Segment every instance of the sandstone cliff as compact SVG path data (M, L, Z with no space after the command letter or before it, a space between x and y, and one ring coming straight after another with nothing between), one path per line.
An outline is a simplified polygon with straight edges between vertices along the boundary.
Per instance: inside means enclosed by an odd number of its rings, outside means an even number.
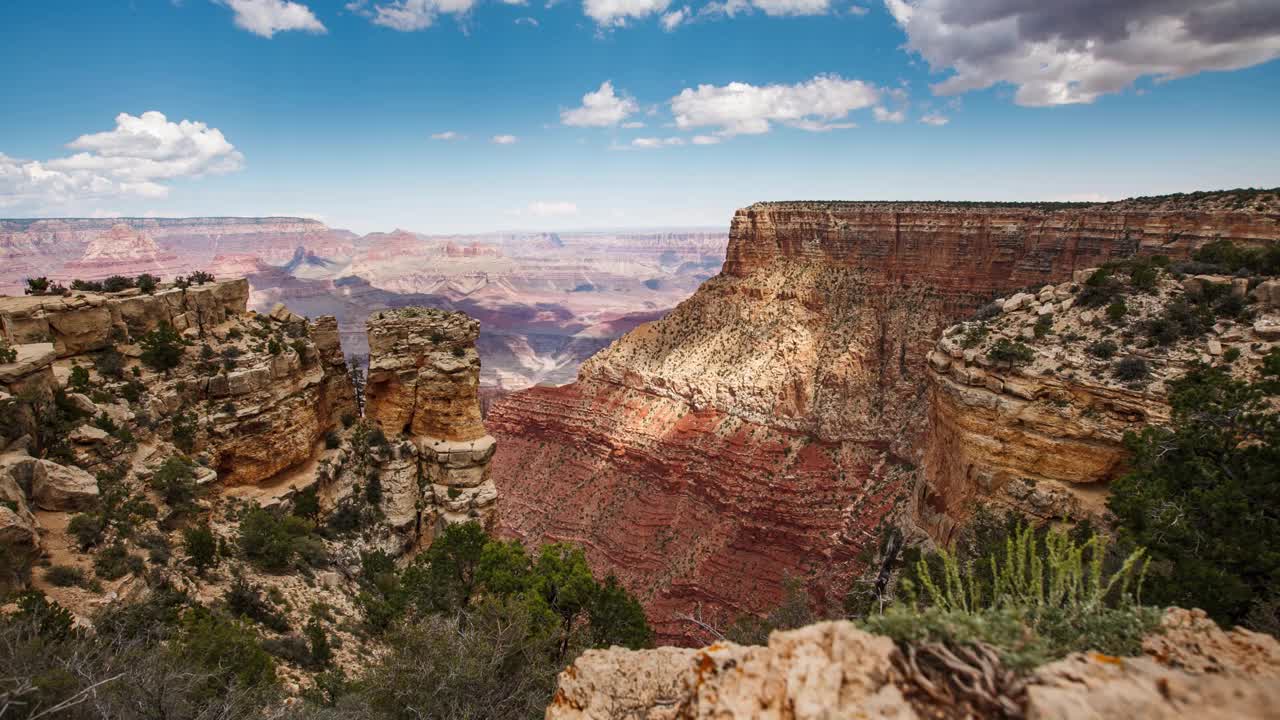
M1236 376L1251 377L1280 337L1280 297L1271 298L1280 280L1206 275L1185 276L1180 282L1169 272L1150 267L1150 287L1133 288L1125 270L1078 270L1071 281L997 299L982 319L948 327L929 356L927 431L915 520L939 542L947 542L978 503L1008 508L1044 520L1102 519L1108 483L1122 471L1127 453L1122 442L1125 433L1170 420L1167 384L1199 364L1223 364ZM1229 312L1190 337L1167 338L1167 344L1154 337L1171 310L1208 302L1206 287ZM1027 349L1026 359L1011 363L992 351L1000 342ZM1117 300L1088 303L1105 284L1090 281L1102 272Z
M723 642L701 649L589 650L560 675L558 691L546 714L547 720L600 720L623 717L651 720L682 718L752 718L803 719L854 718L910 720L916 718L969 716L956 706L941 708L921 702L922 694L903 671L900 653L891 639L862 632L849 622L829 622L772 634L766 647L746 647ZM1043 720L1077 718L1126 720L1133 717L1189 720L1208 717L1271 718L1280 700L1280 644L1272 637L1240 629L1224 632L1195 611L1173 610L1166 615L1161 634L1146 639L1141 658L1117 658L1095 653L1075 654L1037 669L1029 678L1016 716Z
M504 532L531 542L564 539L582 543L597 569L613 571L644 600L661 640L690 642L697 630L676 616L700 609L713 618L760 610L780 601L784 577L803 578L820 604L835 604L852 577L866 568L887 522L909 507L927 428L926 358L942 330L1000 292L1069 279L1073 271L1137 253L1182 256L1209 241L1226 238L1250 245L1280 237L1280 212L1167 209L911 203L764 203L739 211L733 220L724 270L664 319L638 328L586 362L573 386L524 390L495 405L486 422L499 441L493 475L504 498L499 521Z

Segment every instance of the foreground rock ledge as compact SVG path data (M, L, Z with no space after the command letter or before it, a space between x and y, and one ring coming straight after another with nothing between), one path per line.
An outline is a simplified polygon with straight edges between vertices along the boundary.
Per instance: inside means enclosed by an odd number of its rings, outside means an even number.
M932 716L917 711L904 695L905 681L894 666L895 645L889 638L865 633L848 621L818 623L798 630L773 633L767 647L719 643L702 649L660 648L635 652L619 648L587 651L559 676L559 688L545 715L548 720L719 718L818 719L854 718L906 720ZM1145 641L1143 658L1115 658L1094 653L1076 654L1035 671L1027 695L1027 719L1069 718L1275 718L1280 704L1280 644L1273 637L1240 629L1224 632L1199 612L1173 609L1164 616L1163 632Z

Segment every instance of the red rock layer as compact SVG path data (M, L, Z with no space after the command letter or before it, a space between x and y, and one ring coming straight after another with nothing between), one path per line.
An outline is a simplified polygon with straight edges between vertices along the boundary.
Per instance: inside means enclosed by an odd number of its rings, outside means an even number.
M533 543L566 539L582 544L597 571L616 573L644 602L663 642L696 643L698 628L677 616L692 613L723 623L740 612L764 610L778 603L787 576L805 581L816 603L838 601L852 578L873 562L882 526L905 518L927 427L924 359L941 329L999 292L1069 278L1071 271L1137 252L1179 255L1220 236L1250 242L1276 235L1277 214L1110 211L1095 208L993 207L889 203L767 203L738 211L733 221L724 270L664 319L638 327L584 364L575 385L520 391L495 404L485 423L500 443L491 468L501 497L501 531Z

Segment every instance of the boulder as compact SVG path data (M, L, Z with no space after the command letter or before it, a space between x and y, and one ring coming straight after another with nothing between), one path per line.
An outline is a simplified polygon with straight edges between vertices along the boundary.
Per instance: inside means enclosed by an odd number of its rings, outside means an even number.
M1280 317L1274 316L1267 316L1257 320L1253 326L1253 332L1259 337L1270 340L1275 339L1280 339Z
M13 363L0 364L0 384L13 384L50 366L57 357L53 343L30 343L12 346L17 355Z
M108 433L97 427L89 425L82 425L70 433L68 437L73 443L86 445L102 443L109 437Z
M32 501L43 510L54 511L79 510L87 509L96 504L99 498L99 490L96 478L91 474L77 467L60 465L47 460L39 460L32 475L31 490Z
M1271 279L1261 283L1253 290L1252 295L1262 307L1264 309L1272 309L1280 307L1280 279Z

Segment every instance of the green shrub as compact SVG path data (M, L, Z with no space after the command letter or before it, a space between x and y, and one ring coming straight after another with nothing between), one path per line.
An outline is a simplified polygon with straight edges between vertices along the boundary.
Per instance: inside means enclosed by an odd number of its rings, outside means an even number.
M212 673L208 683L209 692L225 692L233 687L250 688L269 686L276 684L275 662L262 648L252 628L240 622L217 615L203 608L198 607L187 611L183 617L176 647L181 656L193 661Z
M151 479L150 484L160 495L166 504L174 508L188 508L196 497L197 491L195 480L195 463L185 456L176 455L170 457L156 470Z
M1088 346L1087 352L1094 357L1105 360L1112 358L1115 354L1118 348L1117 344L1113 340L1105 339L1093 343Z
M218 564L217 539L207 523L185 528L183 532L183 548L189 564L201 575L209 568L214 567Z
M1023 671L1076 651L1094 650L1113 655L1140 655L1142 638L1157 627L1160 611L1140 605L1140 594L1147 561L1141 549L1126 555L1113 570L1106 567L1108 544L1099 534L1082 543L1055 529L1041 534L1026 526L1009 538L1003 551L971 564L959 561L955 555L942 551L940 569L920 559L902 587L906 600L883 614L869 616L862 623L870 630L910 644L938 642L954 645L981 643L994 647L1007 665Z
M136 282L132 279L117 275L112 275L102 282L102 286L104 291L109 293L120 292L134 287Z
M242 519L239 530L239 544L246 557L263 569L274 572L282 572L291 568L299 545L299 539L308 535L312 527L310 522L293 515L279 517L267 510L255 507Z
M1130 356L1115 362L1113 369L1113 373L1116 378L1125 382L1134 382L1147 379L1150 375L1150 369L1146 360L1136 356Z
M45 580L55 586L61 587L80 586L88 586L88 579L83 570L77 567L62 565L54 565L45 570Z
M198 428L196 414L182 410L171 419L171 440L175 446L184 452L192 452L196 446Z
M16 350L9 346L6 340L0 337L0 364L12 363L16 361L17 355Z
M1128 308L1124 298L1117 298L1108 305L1106 311L1108 319L1114 322L1121 321L1128 313Z
M214 282L215 279L213 275L204 271L198 271L189 275L188 278L189 282L198 285Z
M89 389L90 385L90 377L88 371L82 366L78 365L74 365L71 370L68 381L68 386L75 391L83 393Z
M994 362L1015 365L1021 365L1030 362L1034 356L1033 351L1023 343L1010 341L1006 338L1000 338L987 353L988 358Z
M129 554L125 546L118 541L99 551L94 560L94 567L96 575L106 580L118 579L131 572L139 573L145 568L140 557Z
M147 273L143 273L136 278L136 287L146 294L154 294L160 280L158 277Z
M1036 338L1043 338L1051 331L1053 323L1053 315L1042 315L1038 317L1033 329L1033 333Z
M989 334L989 330L985 324L981 323L967 324L960 343L963 348L968 349L976 346L982 342Z
M163 321L156 329L147 333L140 342L142 353L140 358L142 362L158 372L166 372L181 364L184 348L184 341L171 325Z
M1123 540L1148 548L1153 560L1149 593L1160 602L1204 609L1219 623L1228 625L1244 621L1255 607L1280 598L1280 517L1273 510L1280 505L1280 415L1271 403L1280 389L1280 351L1272 350L1257 382L1234 380L1224 367L1200 368L1169 384L1172 420L1168 427L1149 427L1125 438L1132 455L1128 472L1113 483L1108 503Z
M72 516L68 525L68 532L76 539L81 551L86 551L100 541L106 528L106 524L102 516L92 513L83 513Z

